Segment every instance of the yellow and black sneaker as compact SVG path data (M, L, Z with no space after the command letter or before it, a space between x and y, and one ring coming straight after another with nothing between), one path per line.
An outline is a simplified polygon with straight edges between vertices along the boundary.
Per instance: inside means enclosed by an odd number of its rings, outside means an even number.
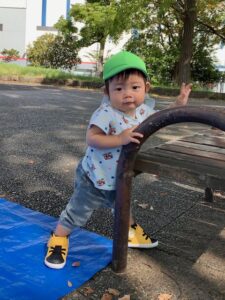
M141 226L135 223L129 227L128 242L128 247L133 248L153 248L158 246L158 240L151 238L145 233Z
M45 265L46 265L51 268L58 269L60 269L64 267L66 263L67 254L68 254L69 241L68 236L63 237L57 236L52 232L49 240L47 245L48 249L45 259Z

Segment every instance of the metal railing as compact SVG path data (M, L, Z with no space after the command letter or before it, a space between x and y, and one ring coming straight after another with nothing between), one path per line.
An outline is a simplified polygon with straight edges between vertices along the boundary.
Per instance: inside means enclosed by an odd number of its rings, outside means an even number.
M186 106L184 107L178 107L162 110L149 117L137 127L135 131L142 133L144 137L140 140L140 144L131 143L125 146L123 146L118 164L117 171L116 198L114 224L113 256L112 261L112 268L117 273L121 273L126 270L127 260L128 239L128 235L130 211L131 187L134 170L133 172L136 157L141 145L155 132L162 128L176 123L187 122L191 122L200 123L212 126L225 131L225 109L220 110L207 107Z

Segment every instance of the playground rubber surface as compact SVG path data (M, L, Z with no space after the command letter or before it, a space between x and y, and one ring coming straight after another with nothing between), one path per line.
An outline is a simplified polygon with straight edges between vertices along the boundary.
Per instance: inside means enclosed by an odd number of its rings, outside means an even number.
M127 269L125 274L115 274L112 270L110 265L98 273L80 288L66 296L62 299L98 299L124 299L145 300L186 299L197 300L225 299L225 196L221 191L216 191L215 201L211 203L204 202L204 192L200 188L183 185L146 174L138 175L133 181L132 200L133 211L137 221L150 235L158 238L159 242L158 248L147 250L129 249ZM93 111L97 108L101 101L101 93L97 91L83 90L67 88L5 84L0 84L0 91L0 163L1 167L0 176L0 196L42 213L57 217L65 206L73 190L74 171L85 150L85 134L89 119ZM207 128L200 124L184 124L170 126L161 130L147 141L148 146L158 144ZM94 213L85 228L110 238L113 236L113 217L110 210L101 210ZM206 105L224 107L225 102L205 99L190 99L190 103L194 105ZM165 107L174 99L165 97L156 100L159 110Z

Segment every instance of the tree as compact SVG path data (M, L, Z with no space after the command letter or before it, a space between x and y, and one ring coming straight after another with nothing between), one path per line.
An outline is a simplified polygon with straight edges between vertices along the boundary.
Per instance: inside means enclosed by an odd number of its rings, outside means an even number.
M80 38L79 43L81 47L87 47L95 43L99 43L99 54L97 55L99 58L98 66L98 70L99 76L102 72L102 67L103 63L105 46L107 38L111 37L115 40L119 38L121 31L118 27L116 23L116 11L113 1L102 0L98 1L90 1L86 1L86 4L77 4L73 6L71 10L70 15L74 22L82 22L82 27L79 32Z
M39 37L33 44L28 46L27 52L27 56L32 65L37 66L41 66L49 68L60 68L67 69L71 70L76 64L80 62L78 57L79 45L75 34L77 29L72 25L72 20L65 20L61 17L57 25L59 30L58 35L49 34L45 34Z
M196 0L185 0L182 6L183 6L183 30L181 38L181 49L179 57L178 67L178 71L175 79L176 81L179 85L185 82L185 83L190 82L191 76L191 62L193 51L193 47L194 29L197 16L196 7Z
M35 40L32 45L28 45L27 50L27 57L29 61L32 65L37 67L39 66L50 67L48 56L48 53L49 49L54 42L55 38L55 35L51 34L44 34Z
M110 37L116 42L123 32L134 31L139 31L137 40L132 39L128 44L127 47L143 57L147 63L153 66L160 66L160 71L162 75L165 71L164 79L169 80L174 80L179 84L183 81L188 82L191 78L191 69L193 57L193 53L197 53L198 41L202 35L207 34L211 51L214 45L220 41L225 39L225 5L224 1L218 0L178 0L134 0L130 1L124 0L90 0L84 5L74 5L71 11L71 17L75 22L79 21L83 23L83 27L80 31L80 38L79 42L81 46L89 46L95 43L100 43L100 65L102 65L104 49L107 38ZM202 48L199 52L205 53ZM205 43L205 49L209 45ZM195 55L195 60L199 57Z
M146 47L150 47L154 49L153 43L156 42L156 48L165 55L164 49L174 49L175 62L173 74L173 78L177 83L190 80L190 67L193 56L193 49L196 37L207 32L210 38L210 46L217 43L221 40L225 40L225 25L224 21L225 13L225 5L224 1L216 0L200 1L192 0L181 0L177 1L173 0L155 0L151 1L147 0L134 0L129 5L126 0L122 0L117 2L118 7L117 12L117 17L118 21L123 20L122 17L126 12L126 28L128 22L130 28L137 28L142 32L146 39ZM123 27L123 21L119 23ZM161 60L164 60L164 55Z

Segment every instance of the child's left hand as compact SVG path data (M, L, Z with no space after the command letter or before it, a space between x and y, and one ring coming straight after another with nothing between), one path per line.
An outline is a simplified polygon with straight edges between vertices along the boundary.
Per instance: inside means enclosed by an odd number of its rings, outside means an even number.
M178 106L186 105L188 101L189 95L191 91L192 87L192 84L187 84L183 83L181 86L180 91L180 93L176 100L175 105Z

